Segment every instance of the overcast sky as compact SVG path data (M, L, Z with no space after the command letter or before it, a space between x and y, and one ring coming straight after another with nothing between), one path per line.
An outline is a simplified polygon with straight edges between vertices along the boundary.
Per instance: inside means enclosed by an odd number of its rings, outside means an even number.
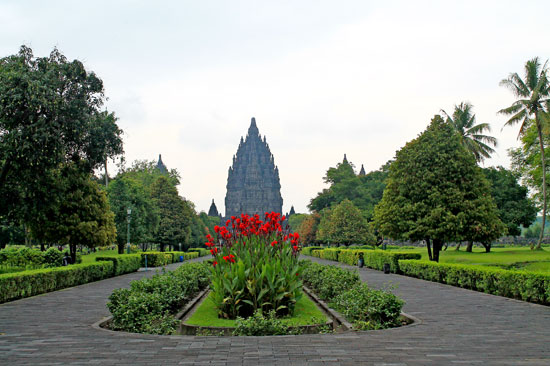
M443 109L451 114L455 104L465 101L472 103L478 122L488 122L499 142L496 154L484 164L510 166L506 150L517 145L517 127L501 130L506 118L495 113L515 101L513 95L498 84L512 72L523 74L524 63L537 55L544 60L550 57L550 1L322 1L318 0L264 1L48 1L0 0L0 57L16 53L22 44L29 45L37 56L46 56L55 46L69 58L82 60L88 69L97 73L104 81L108 109L116 113L123 130L127 162L137 159L157 160L159 153L168 167L177 169L183 178L179 193L195 203L198 211L207 210L213 198L223 213L228 168L242 136L246 134L252 116L256 118L260 134L266 136L280 173L285 213L293 204L297 212L307 212L306 204L324 187L322 179L327 169L341 161L345 152L358 169L363 163L367 171L375 170L394 156L396 151L424 130L432 117Z

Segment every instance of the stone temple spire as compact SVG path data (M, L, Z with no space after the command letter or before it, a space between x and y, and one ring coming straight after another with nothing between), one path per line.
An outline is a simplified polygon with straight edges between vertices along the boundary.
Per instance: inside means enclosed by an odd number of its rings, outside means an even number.
M347 164L348 162L346 154L344 154L343 163Z
M218 217L218 211L213 199L210 207L208 212L208 216Z
M162 174L166 174L168 173L168 169L167 168L163 162L161 158L161 154L159 154L159 159L156 167L160 172Z
M273 211L281 213L283 201L280 192L279 172L275 164L266 139L261 139L255 118L252 118L245 141L239 144L233 163L228 172L227 191L225 199L225 213L227 217L238 216L243 212L250 215L258 214L263 218L264 213Z
M366 174L363 164L361 165L361 169L358 175L361 176L365 176Z

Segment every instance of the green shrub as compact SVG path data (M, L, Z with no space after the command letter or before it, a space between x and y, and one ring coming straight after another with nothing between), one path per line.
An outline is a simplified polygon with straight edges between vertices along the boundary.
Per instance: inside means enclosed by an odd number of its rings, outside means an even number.
M321 298L326 301L330 301L336 296L352 287L360 282L359 276L356 270L352 271L329 265L323 265L313 262L303 261L307 263L302 272L302 278L305 284Z
M333 301L334 307L346 317L349 321L353 322L356 329L380 329L398 326L398 321L404 302L396 296L389 292L379 290L371 289L364 283L352 287L347 291L340 294Z
M44 257L42 252L38 250L27 247L10 247L0 251L0 264L8 266L18 267L33 268L41 267L44 262Z
M302 248L302 253L303 255L307 255L312 256L312 252L316 251L317 250L322 250L323 248L319 246L308 246L310 247L306 247Z
M96 257L96 261L112 261L114 266L113 271L113 275L116 276L127 273L136 272L141 266L141 256L137 254L125 254L127 255Z
M141 257L141 266L145 268L145 256L147 256L147 267L155 267L164 266L173 263L173 255L169 253L163 252L154 252L146 252L140 253Z
M183 256L185 261L185 253L186 252L180 251L174 251L170 252L167 252L167 253L172 255L172 263L175 263L180 262L180 255L182 258Z
M328 249L320 250L315 253L316 255L319 254L319 258L329 260L338 261L338 257L340 252L343 251L340 249L330 248Z
M247 318L237 317L235 330L233 332L233 336L255 336L278 335L297 334L300 332L292 332L289 330L289 326L285 325L281 320L277 318L274 310L270 311L266 316L263 315L261 310L259 308L253 315Z
M209 250L208 250L205 248L190 248L186 251L189 252L197 252L199 255L199 257L202 257L210 254Z
M209 280L209 271L206 264L201 263L192 263L183 265L174 271L156 275L151 278L131 282L130 289L117 289L111 294L107 306L113 315L111 329L154 334L169 334L173 332L177 324L173 315L201 290L207 287Z
M550 274L534 273L496 268L478 266L461 264L444 264L432 262L426 262L407 260L400 260L399 264L401 271L406 275L423 279L447 284L496 295L519 299L526 301L550 305Z
M406 259L421 259L421 254L417 253L396 252L392 251L389 252L377 250L348 250L346 251L342 251L339 255L339 261L349 265L357 265L359 257L359 253L363 253L364 264L366 267L378 270L383 270L384 263L390 264L390 271L393 273L400 273L399 260Z
M197 258L200 256L200 253L196 252L185 252L187 253L183 253L184 259L184 260L188 260L192 259Z
M111 277L113 272L113 262L98 262L89 264L80 264L62 267L31 270L0 275L0 303L36 295L57 290L103 279Z
M45 266L48 267L58 267L63 265L63 253L55 247L51 247L43 253L43 261Z

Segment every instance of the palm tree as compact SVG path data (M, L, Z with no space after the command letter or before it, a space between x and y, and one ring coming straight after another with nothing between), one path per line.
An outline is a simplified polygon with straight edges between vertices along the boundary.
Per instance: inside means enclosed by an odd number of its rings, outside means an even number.
M452 115L452 117L443 110L442 111L447 118L447 122L451 124L455 130L459 133L462 145L464 145L467 149L473 153L477 161L480 162L489 157L495 151L492 147L497 147L497 139L494 137L481 134L485 131L490 131L490 127L488 123L484 123L476 124L475 114L472 114L473 106L467 102L463 102L456 106Z
M537 57L525 63L525 78L523 81L517 73L510 74L508 78L501 81L500 85L504 86L510 89L518 99L509 107L501 110L498 113L511 116L504 126L521 123L518 138L523 135L531 124L535 123L538 134L539 143L541 152L543 201L542 224L542 228L536 249L541 249L541 244L543 237L545 224L547 203L546 190L546 169L544 151L544 145L542 131L544 122L548 121L548 113L550 105L550 85L547 76L547 62L542 66Z

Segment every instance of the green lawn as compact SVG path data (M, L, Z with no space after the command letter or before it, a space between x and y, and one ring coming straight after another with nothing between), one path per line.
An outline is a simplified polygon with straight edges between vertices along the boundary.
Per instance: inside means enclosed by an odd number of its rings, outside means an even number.
M98 251L97 252L84 255L82 255L82 263L92 263L96 261L95 257L112 256L118 256L118 253L116 249L112 250L108 250Z
M449 247L449 249L440 253L440 263L455 263L477 265L494 266L502 268L514 269L550 273L550 252L547 247L541 251L534 251L527 247L492 248L490 253L486 253L484 248L474 248L472 253L465 252L464 245L460 251L456 251L454 247ZM402 251L409 252L416 252L422 254L422 260L427 261L428 259L427 248L423 248L411 249Z
M326 316L313 302L305 293L297 303L294 316L289 318L283 318L282 321L289 326L308 325L323 323L329 320ZM217 310L213 301L212 300L212 294L209 294L205 300L201 304L194 313L185 323L189 325L196 325L208 327L236 327L236 321L228 319L220 319L217 315Z

